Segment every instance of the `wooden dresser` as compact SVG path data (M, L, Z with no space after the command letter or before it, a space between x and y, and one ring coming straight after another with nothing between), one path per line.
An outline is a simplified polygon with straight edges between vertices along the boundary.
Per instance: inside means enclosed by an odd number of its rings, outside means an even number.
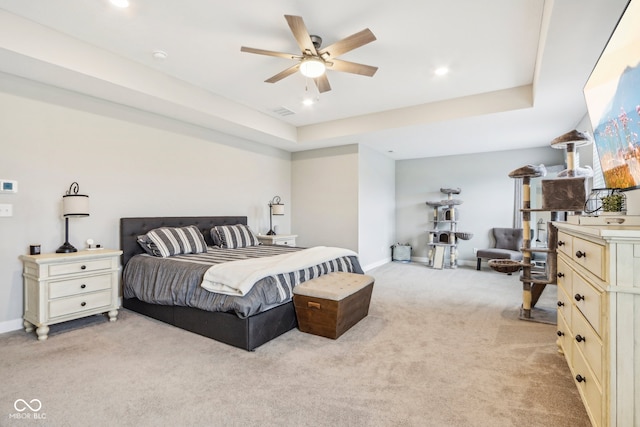
M558 302L558 343L563 352L589 416L594 426L640 426L640 227L577 225L558 222L553 224L558 228L558 262L557 266Z

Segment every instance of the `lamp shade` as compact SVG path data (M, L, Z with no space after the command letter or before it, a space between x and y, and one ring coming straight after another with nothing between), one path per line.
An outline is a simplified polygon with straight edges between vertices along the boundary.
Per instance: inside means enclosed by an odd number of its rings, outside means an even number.
M69 194L63 196L63 216L68 217L80 217L89 216L89 195Z
M284 204L279 204L273 204L272 207L272 211L273 215L284 215Z

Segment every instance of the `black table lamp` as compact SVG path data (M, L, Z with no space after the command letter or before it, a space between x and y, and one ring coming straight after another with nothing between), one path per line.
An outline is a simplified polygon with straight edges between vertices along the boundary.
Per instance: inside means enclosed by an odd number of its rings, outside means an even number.
M275 196L269 203L270 211L270 229L266 235L277 235L273 229L272 223L272 219L273 215L284 215L284 204L281 203L281 199L279 196Z
M65 242L56 251L56 253L66 253L77 252L77 249L69 243L68 223L69 217L82 217L89 216L89 196L87 195L78 194L79 186L77 182L73 182L67 192L63 197L63 215L65 219Z

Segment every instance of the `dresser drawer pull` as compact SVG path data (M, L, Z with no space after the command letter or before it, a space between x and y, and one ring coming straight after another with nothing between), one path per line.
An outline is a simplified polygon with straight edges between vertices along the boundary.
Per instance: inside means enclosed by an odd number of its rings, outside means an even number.
M81 289L85 289L86 288L86 284L82 284L80 287Z
M575 254L575 256L579 259L585 257L586 259L586 253L581 251L577 251Z
M565 305L564 302L560 301L558 301L557 304L558 307L561 307Z
M560 272L558 272L557 277L561 278L565 276L564 273Z
M563 246L565 243L562 241L558 241L557 245L559 246Z
M82 265L80 268L81 270L85 270L87 268L86 265Z
M582 376L579 373L575 378L577 382L586 382L586 378Z
M80 305L83 307L86 306L86 302L82 302Z
M579 302L580 301L585 299L585 297L584 296L579 294L575 294L574 299Z
M565 335L564 332L558 330L557 332L557 336L561 337Z
M577 342L586 342L586 338L578 334L575 338Z

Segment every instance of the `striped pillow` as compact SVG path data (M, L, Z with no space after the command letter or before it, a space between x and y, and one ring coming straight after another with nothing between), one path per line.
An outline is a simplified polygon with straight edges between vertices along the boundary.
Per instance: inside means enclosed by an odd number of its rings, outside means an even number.
M163 227L152 230L147 233L149 240L155 244L161 257L166 257L174 255L206 252L207 248L206 243L199 229L195 226L188 226L184 227Z
M222 248L239 248L259 245L260 242L250 228L246 225L240 224L225 226L216 226L212 232L216 231L219 236Z

